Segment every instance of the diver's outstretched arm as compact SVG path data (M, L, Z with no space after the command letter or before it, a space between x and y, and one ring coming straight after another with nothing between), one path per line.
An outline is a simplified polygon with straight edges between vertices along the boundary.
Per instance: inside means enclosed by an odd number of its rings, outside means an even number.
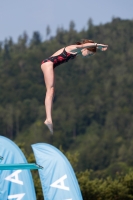
M76 50L79 49L79 51L80 51L85 48L88 48L95 47L100 50L103 51L107 50L108 46L108 45L101 44L95 43L84 43L86 44L82 44L78 45L80 44L76 45L78 44L74 45L71 45L67 47L69 50L69 51L74 52L78 51Z

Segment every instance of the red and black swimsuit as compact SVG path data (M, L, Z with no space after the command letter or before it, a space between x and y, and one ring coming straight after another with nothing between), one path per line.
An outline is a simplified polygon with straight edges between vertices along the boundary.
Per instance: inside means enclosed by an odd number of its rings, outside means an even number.
M65 62L68 62L69 59L74 59L75 58L77 54L73 54L66 52L65 47L63 51L60 55L56 56L53 56L46 59L42 61L42 64L46 62L50 62L49 61L53 62L53 64L54 68L59 65Z

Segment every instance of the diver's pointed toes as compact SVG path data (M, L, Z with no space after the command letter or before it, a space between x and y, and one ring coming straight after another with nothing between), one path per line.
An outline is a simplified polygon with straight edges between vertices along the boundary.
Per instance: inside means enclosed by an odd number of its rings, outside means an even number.
M52 123L44 122L44 124L48 127L49 131L53 134L53 124Z

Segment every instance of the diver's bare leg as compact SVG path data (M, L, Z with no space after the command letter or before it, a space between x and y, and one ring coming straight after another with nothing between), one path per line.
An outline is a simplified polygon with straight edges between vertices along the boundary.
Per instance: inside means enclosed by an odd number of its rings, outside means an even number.
M44 75L44 79L46 86L46 91L47 89L46 93L45 102L46 116L46 120L44 122L48 127L51 133L53 133L52 114L51 116L52 110L53 99L54 93L54 74L53 63L51 62L47 62L43 64L42 63L41 68L42 70Z

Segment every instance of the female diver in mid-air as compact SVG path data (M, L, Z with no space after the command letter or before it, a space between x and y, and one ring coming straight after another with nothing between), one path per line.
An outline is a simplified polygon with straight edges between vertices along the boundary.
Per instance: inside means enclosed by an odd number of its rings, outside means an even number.
M92 55L97 52L95 51L98 49L102 51L103 51L107 50L108 46L108 45L94 43L92 40L83 39L82 42L78 42L75 44L64 47L59 50L53 54L53 55L46 59L42 61L41 66L42 72L43 70L45 85L46 83L46 92L45 103L46 115L46 119L44 122L44 123L49 129L52 134L53 132L53 126L51 113L52 111L52 106L54 91L54 68L59 65L63 63L68 61L68 60L76 58L77 55L88 56Z

